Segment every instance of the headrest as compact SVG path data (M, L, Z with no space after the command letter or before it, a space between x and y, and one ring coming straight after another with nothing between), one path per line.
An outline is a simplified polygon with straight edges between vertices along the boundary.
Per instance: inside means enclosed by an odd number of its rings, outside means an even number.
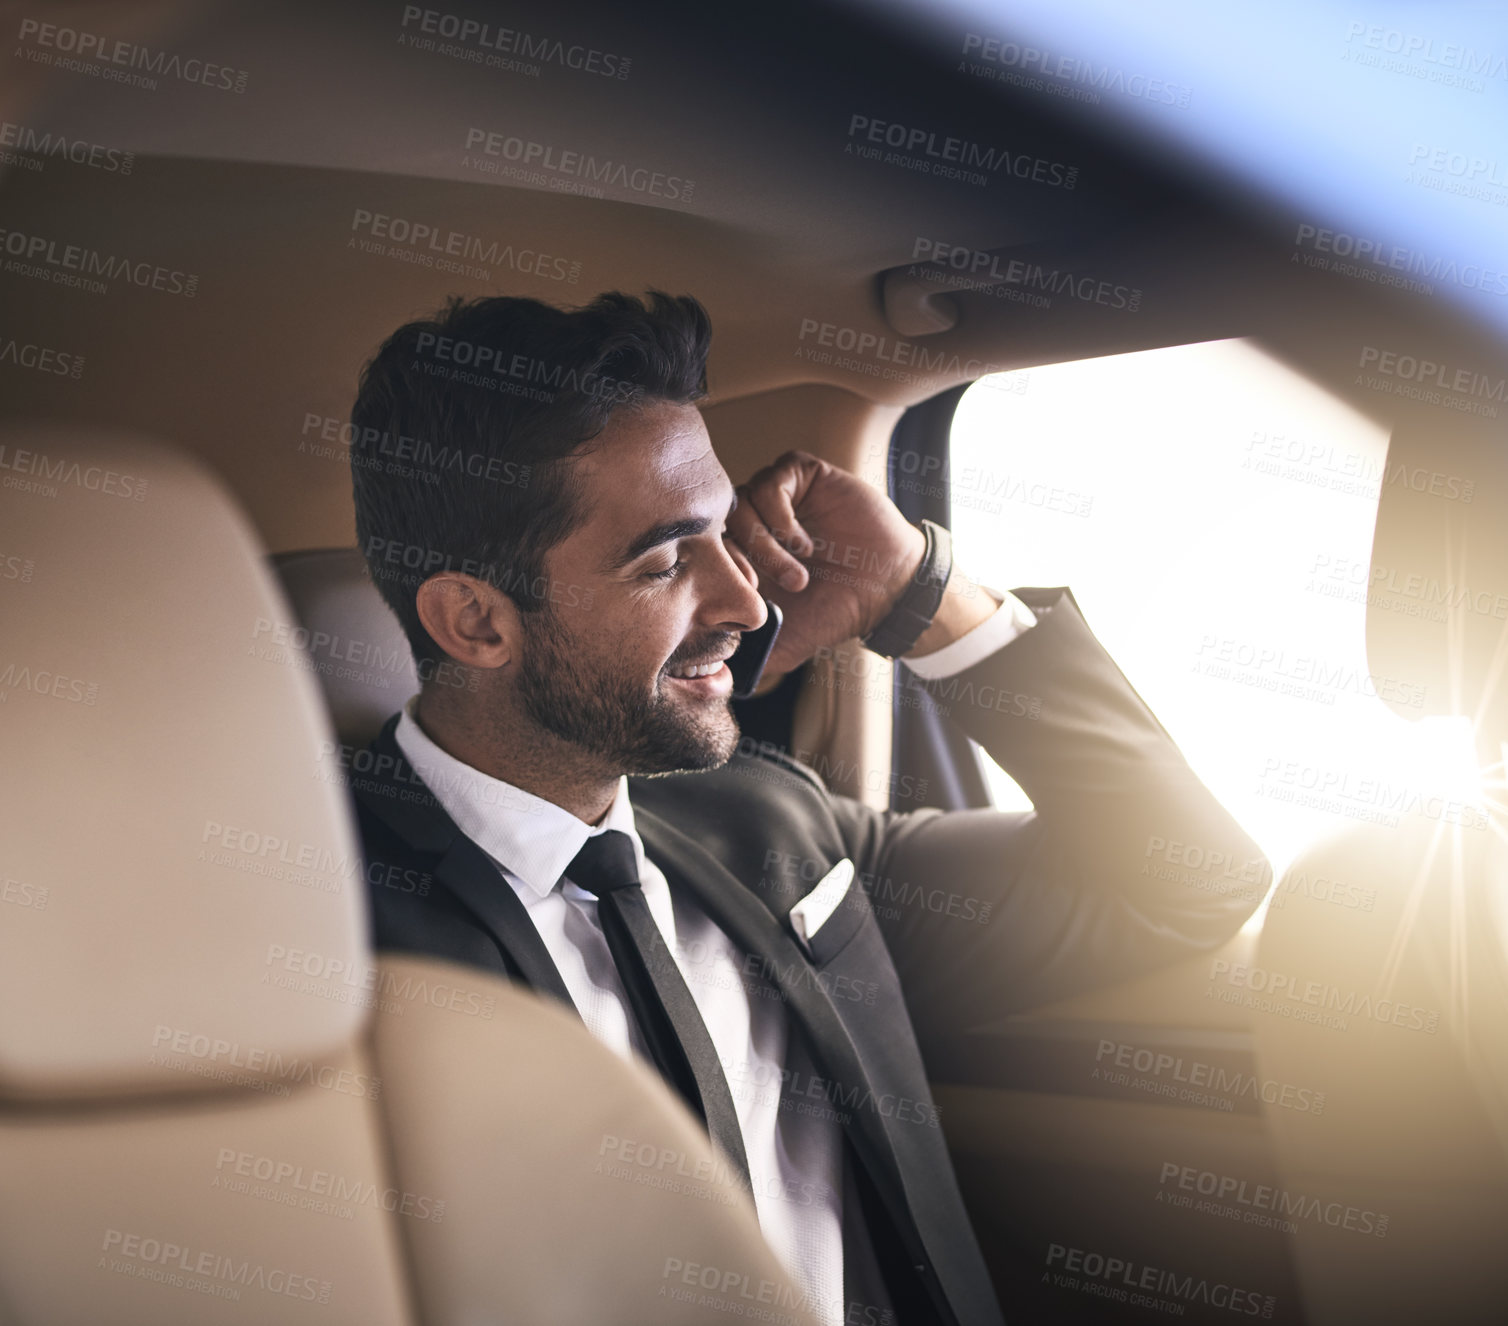
M330 733L317 689L298 658L268 641L293 623L252 528L217 480L182 454L139 440L29 427L0 434L0 835L0 1097L44 1099L208 1090L311 1078L354 1040L364 1019L361 999L281 978L281 952L309 953L324 974L360 972L368 960L364 883L359 847L338 777L329 774Z
M406 636L370 579L362 554L357 549L318 549L278 554L271 559L299 624L291 638L279 641L279 648L304 653L306 665L321 686L339 741L357 750L373 740L389 716L398 711L419 688L419 676Z
M1412 707L1393 706L1407 717L1447 714L1472 717L1489 743L1508 737L1508 490L1508 454L1502 422L1433 406L1415 409L1395 426L1386 462L1369 574L1353 576L1348 592L1367 594L1368 663L1383 697L1406 695L1415 701Z

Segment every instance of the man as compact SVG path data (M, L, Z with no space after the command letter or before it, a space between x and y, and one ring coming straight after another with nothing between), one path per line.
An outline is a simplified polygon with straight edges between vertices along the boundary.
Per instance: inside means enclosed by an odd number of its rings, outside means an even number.
M476 963L558 997L619 1053L644 1055L703 1118L732 1171L749 1185L765 1234L823 1321L994 1323L1001 1317L947 1157L918 1042L1199 951L1233 934L1252 904L1147 871L1150 844L1178 840L1245 862L1261 855L1207 792L1087 628L1067 590L989 594L951 564L945 531L916 528L867 483L808 454L790 451L735 493L699 415L711 327L696 300L653 293L646 303L615 293L569 314L522 298L453 302L435 319L400 327L366 368L353 414L356 529L374 578L411 641L425 686L375 743L395 777L357 792L368 858L429 872L438 885L424 897L373 890L376 945ZM760 586L787 612L768 670L778 678L823 648L857 637L954 690L954 718L1026 788L1036 811L878 812L829 793L811 770L782 756L739 754L727 658L767 617ZM817 545L864 550L858 576L815 575L805 564ZM867 896L878 880L897 902L880 924ZM397 439L410 464L383 463L381 439ZM926 906L941 890L973 907Z

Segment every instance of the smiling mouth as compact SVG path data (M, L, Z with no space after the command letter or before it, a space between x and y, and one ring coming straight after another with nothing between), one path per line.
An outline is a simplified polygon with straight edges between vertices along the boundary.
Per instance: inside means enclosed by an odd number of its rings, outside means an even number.
M713 658L697 662L685 662L669 666L665 669L665 673L669 678L677 680L696 680L714 676L723 671L726 663L736 651L738 645L734 644L731 648L725 646L725 652Z
M684 680L693 680L713 675L722 670L724 666L724 660L718 660L713 662L694 665L689 665L667 670L667 675L673 679Z

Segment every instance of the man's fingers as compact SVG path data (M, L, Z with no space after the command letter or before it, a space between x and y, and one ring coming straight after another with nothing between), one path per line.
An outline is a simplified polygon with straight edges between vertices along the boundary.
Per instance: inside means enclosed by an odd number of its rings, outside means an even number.
M804 588L807 582L807 572L800 562L784 547L765 523L744 489L739 489L740 502L727 521L729 536L743 551L753 566L786 589L794 592Z
M794 512L821 464L817 457L791 450L763 469L738 489L740 504L730 519L730 526L742 512L745 521L740 527L741 540L754 558L787 591L798 592L808 584L809 576L800 559L813 555L816 546Z
M797 558L810 557L816 548L795 514L795 507L808 488L820 464L816 458L804 452L790 451L780 456L773 464L758 472L741 491L753 505L779 544Z

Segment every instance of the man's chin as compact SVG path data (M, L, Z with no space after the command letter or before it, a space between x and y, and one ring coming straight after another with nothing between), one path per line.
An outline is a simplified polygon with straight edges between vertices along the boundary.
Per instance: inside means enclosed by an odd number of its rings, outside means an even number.
M726 700L696 705L696 716L682 714L679 722L656 725L658 729L646 732L635 767L627 771L636 776L652 776L713 770L727 763L737 747L740 731Z

